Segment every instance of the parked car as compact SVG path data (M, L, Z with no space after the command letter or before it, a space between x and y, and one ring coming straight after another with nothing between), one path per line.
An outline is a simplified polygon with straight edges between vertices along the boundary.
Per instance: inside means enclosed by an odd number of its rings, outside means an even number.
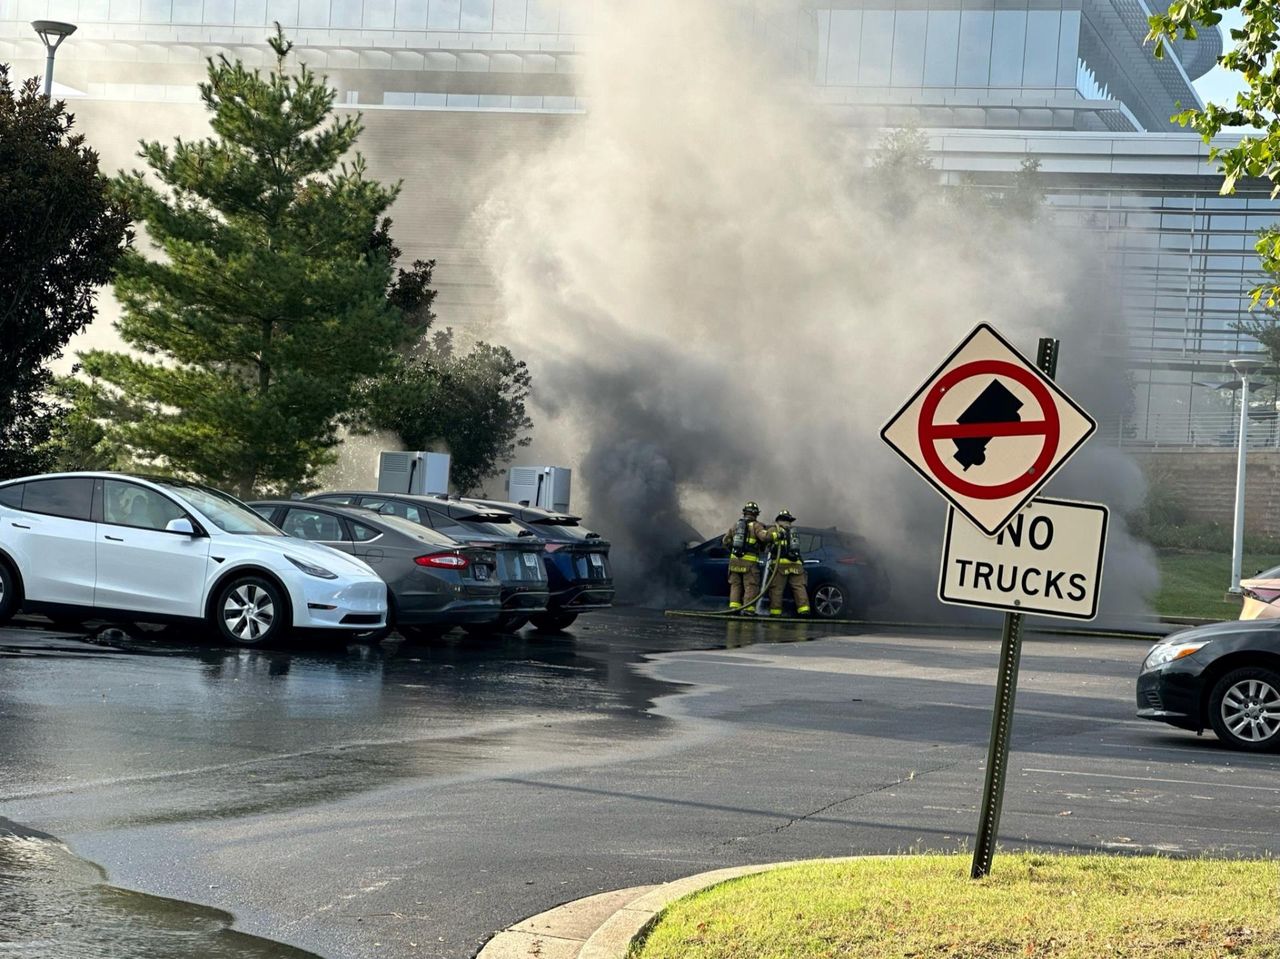
M1239 620L1271 619L1280 618L1280 606L1275 601L1280 598L1280 566L1259 572L1253 577L1241 580L1242 604Z
M547 611L531 616L532 625L541 632L556 632L567 628L585 611L611 608L615 593L609 557L611 544L598 534L582 527L580 517L522 505L466 498L463 502L479 507L509 512L519 526L546 542L543 556L550 592Z
M387 610L386 584L361 559L287 536L233 496L210 487L167 478L118 473L64 473L29 477L0 484L0 623L20 609L67 621L104 617L153 622L196 620L206 622L228 641L245 645L270 644L291 629L318 629L360 632L384 627Z
M875 559L866 541L862 537L836 529L793 526L805 563L812 611L816 617L830 619L863 617L869 608L887 599L889 594L888 578ZM727 570L730 550L716 537L686 550L686 559L692 574L691 593L700 598L728 598ZM789 594L786 603L792 604Z
M1268 618L1249 621L1229 621L1177 632L1153 646L1144 659L1136 684L1137 716L1198 732L1209 726L1224 745L1236 749L1259 752L1280 750L1280 622Z
M383 514L398 516L441 533L460 543L492 550L496 560L497 575L502 587L502 614L495 623L464 625L465 630L475 633L518 630L528 623L529 617L545 611L549 600L548 584L542 557L544 542L515 523L510 513L427 496L359 491L336 491L312 495L303 501L361 506Z
M465 545L434 530L394 515L384 515L362 507L288 500L255 501L248 505L290 536L318 543L355 556L369 565L389 585L387 627L367 638L379 640L395 628L408 637L424 637L439 634L454 626L495 623L501 615L501 584L496 573L496 555L488 548Z

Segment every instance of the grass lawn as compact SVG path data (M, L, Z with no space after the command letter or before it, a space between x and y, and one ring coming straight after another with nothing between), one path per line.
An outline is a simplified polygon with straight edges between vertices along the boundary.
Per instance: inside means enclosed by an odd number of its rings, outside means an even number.
M998 855L990 877L978 883L969 879L969 856L922 855L791 867L727 882L674 903L660 915L645 941L632 949L631 959L922 959L1025 959L1032 956L1059 959L1209 959L1213 957L1272 959L1280 955L1280 864L1275 861L1173 860L1159 857Z
M1178 551L1160 551L1159 560L1162 586L1155 602L1156 612L1163 616L1233 619L1239 616L1239 605L1223 601L1230 582L1231 558L1229 553ZM1280 565L1280 555L1245 553L1242 564L1243 577L1247 579L1258 570Z

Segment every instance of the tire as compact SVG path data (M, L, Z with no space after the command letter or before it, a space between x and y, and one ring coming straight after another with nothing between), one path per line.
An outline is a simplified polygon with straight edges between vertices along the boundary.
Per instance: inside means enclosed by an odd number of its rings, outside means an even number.
M20 600L17 578L6 562L0 562L0 624L5 623L17 613L20 607Z
M562 632L575 622L579 614L563 612L550 612L532 615L529 620L539 633L555 633Z
M816 586L813 590L810 600L812 612L816 618L827 619L841 618L847 611L849 607L849 599L847 590L841 584L831 581L827 581Z
M1255 752L1268 752L1280 750L1280 674L1270 668L1246 667L1233 670L1221 677L1214 686L1209 701L1209 720L1219 740L1232 749Z
M233 577L220 588L211 611L211 626L224 641L244 646L265 646L282 639L288 629L288 609L282 591L272 582L260 576L251 574Z

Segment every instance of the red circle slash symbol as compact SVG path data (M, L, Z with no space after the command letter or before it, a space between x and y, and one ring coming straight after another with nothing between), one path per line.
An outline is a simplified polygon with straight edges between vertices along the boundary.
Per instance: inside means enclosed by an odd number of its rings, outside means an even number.
M1036 484L1051 466L1058 449L1061 425L1058 411L1049 390L1038 376L1020 365L1005 361L990 359L966 363L949 371L931 386L920 410L918 422L918 439L924 460L937 480L955 493L980 500L996 500L1019 494ZM933 421L943 396L960 382L975 377L989 375L1006 377L1024 386L1039 404L1044 419L1033 421L939 424ZM1043 448L1026 470L1012 480L994 485L974 483L956 474L939 456L935 444L945 439L1043 436Z

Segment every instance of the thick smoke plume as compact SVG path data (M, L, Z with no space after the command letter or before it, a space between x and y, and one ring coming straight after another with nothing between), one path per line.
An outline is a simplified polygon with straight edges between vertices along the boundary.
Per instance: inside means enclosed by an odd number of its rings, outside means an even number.
M514 162L485 206L489 257L501 286L511 344L529 358L543 410L537 448L543 459L575 467L575 506L614 541L619 575L633 597L657 602L671 570L670 554L699 530L708 536L729 527L745 498L760 500L767 516L786 506L805 524L855 529L876 543L893 577L896 612L918 617L932 610L943 517L942 502L883 447L877 430L975 322L990 321L1030 355L1039 335L1062 337L1061 381L1100 419L1119 413L1128 399L1122 371L1099 357L1119 311L1098 284L1098 269L1046 226L949 199L908 169L867 169L876 134L860 133L823 111L795 65L809 26L792 4L760 2L748 10L723 0L595 2L590 42L580 78L590 111L544 153ZM1124 513L1142 501L1143 480L1133 463L1095 441L1051 488L1055 494L1102 500ZM1117 522L1103 599L1113 612L1139 611L1155 583L1154 563Z

